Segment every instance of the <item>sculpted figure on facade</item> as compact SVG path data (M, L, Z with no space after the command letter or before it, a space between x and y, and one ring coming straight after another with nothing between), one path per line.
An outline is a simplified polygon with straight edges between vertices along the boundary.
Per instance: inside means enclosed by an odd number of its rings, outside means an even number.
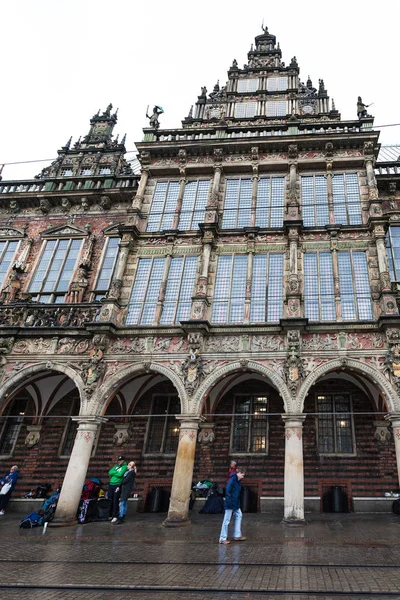
M202 360L199 349L190 348L188 357L185 360L182 365L182 373L185 387L189 395L193 395L198 387L203 376Z

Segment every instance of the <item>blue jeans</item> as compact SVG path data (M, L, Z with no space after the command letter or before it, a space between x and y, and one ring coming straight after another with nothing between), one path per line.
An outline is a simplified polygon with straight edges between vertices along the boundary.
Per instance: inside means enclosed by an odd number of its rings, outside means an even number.
M231 520L233 514L235 518L234 526L234 530L233 537L238 538L242 536L241 530L242 512L240 508L236 510L230 509L225 509L225 513L224 518L222 525L219 541L223 541L227 539L228 533L228 527Z
M119 505L119 518L121 519L125 517L127 510L128 500L120 500Z

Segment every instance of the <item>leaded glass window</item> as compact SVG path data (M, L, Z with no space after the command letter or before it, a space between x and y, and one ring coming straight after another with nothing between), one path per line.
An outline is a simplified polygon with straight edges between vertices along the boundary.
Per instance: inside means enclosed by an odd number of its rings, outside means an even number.
M268 117L285 116L287 115L287 102L285 101L267 101L266 104L266 114Z
M256 254L253 259L251 302L250 319L251 322L277 322L282 317L283 297L283 268L284 258L283 254Z
M20 429L27 406L27 399L23 398L17 398L12 400L9 406L5 411L4 416L0 418L0 456L8 456L12 455L15 445L17 441Z
M336 316L334 294L334 285L332 261L332 256L330 252L322 252L320 253L308 253L304 254L304 294L305 316L312 321L336 320Z
M82 244L82 239L60 239L46 241L37 267L29 288L29 293L32 294L34 300L49 303L61 303L65 301L68 288L73 276L76 267Z
M388 231L386 235L386 245L389 263L389 269L392 282L393 281L400 281L400 227L389 227Z
M267 91L282 91L287 89L288 85L288 78L286 77L269 77L267 80Z
M120 239L111 237L106 239L106 246L100 271L97 281L96 286L95 300L99 300L104 297L109 289L116 264Z
M250 178L246 179L228 179L226 182L226 186L224 206L222 228L242 228L250 225L251 210L252 202L252 182Z
M127 325L136 324L152 324L154 320L156 308L163 276L165 258L144 258L139 260L136 276L128 308L126 323Z
M258 180L257 199L255 225L259 227L283 227L284 205L285 183L285 177L263 177Z
M231 448L231 452L236 453L267 453L268 433L267 397L263 396L245 395L235 396L234 409L234 415L232 425Z
M366 256L365 252L359 251L351 252L338 252L339 279L340 289L342 320L370 320L373 318L372 309L372 304Z
M178 229L185 230L197 229L199 224L204 222L205 218L205 210L207 203L210 185L210 180L201 180L197 181L190 181L186 183L182 204Z
M190 256L188 257L178 257L172 258L169 270L166 290L162 313L160 321L161 324L172 324L189 319L195 280L197 270L198 256Z
M349 394L333 394L331 395L318 395L316 399L316 405L318 432L318 449L320 454L350 454L354 453L353 426L352 417L351 398Z
M219 257L214 294L212 317L212 322L221 322L225 323L230 322L239 323L243 322L246 290L247 266L248 259L247 255L225 255Z
M151 415L149 419L146 446L146 453L154 453L175 454L177 449L179 438L179 425L175 417L180 411L180 403L177 395L155 395L152 400Z
M241 103L235 103L235 110L234 114L235 118L250 118L255 116L257 111L257 102L243 102Z
M258 90L258 79L256 78L249 78L247 79L240 79L238 80L237 89L238 92L245 92L249 93L254 92Z
M355 225L362 224L360 195L357 174L353 173L347 173L345 174L337 174L333 175L332 179L333 199L335 223Z
M328 204L327 181L326 176L322 175L314 175L310 176L301 176L302 214L304 226L323 226L329 223L329 209Z
M179 191L180 186L178 181L163 181L156 184L147 225L147 231L150 232L158 231L172 228Z
M6 275L11 265L17 249L18 245L18 241L0 241L0 287L4 281Z

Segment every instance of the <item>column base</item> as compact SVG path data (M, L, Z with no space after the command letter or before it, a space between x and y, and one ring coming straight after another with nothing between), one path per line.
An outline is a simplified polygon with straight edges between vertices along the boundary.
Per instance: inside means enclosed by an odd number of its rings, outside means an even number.
M185 527L190 525L191 523L190 519L186 517L173 517L171 518L167 517L167 519L161 524L165 527Z
M78 524L78 522L77 518L74 518L67 520L62 519L58 518L54 518L53 520L48 523L48 527L63 527L74 526Z
M281 522L282 525L292 527L298 527L302 526L307 525L307 521L304 519L286 519L284 518Z

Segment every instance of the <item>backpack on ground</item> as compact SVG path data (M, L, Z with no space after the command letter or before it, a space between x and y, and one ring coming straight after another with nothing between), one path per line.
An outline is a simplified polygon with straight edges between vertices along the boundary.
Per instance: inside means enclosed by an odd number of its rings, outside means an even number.
M44 514L43 510L38 512L33 512L21 520L19 528L31 528L43 525Z

